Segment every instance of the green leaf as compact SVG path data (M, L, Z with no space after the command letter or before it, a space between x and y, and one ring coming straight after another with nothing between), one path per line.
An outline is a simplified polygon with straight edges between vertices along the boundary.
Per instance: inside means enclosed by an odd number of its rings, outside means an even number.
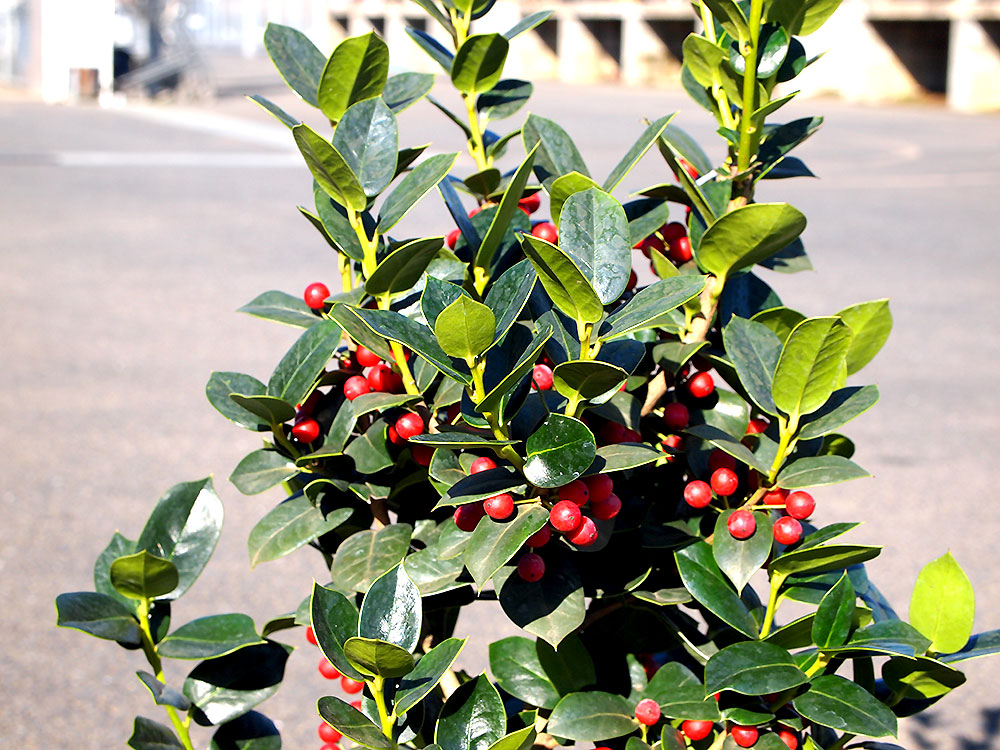
M745 695L761 695L780 692L808 682L808 676L797 667L794 658L784 649L769 642L739 642L723 648L711 657L705 667L705 694L710 695L725 688Z
M287 127L290 129L301 122L289 114L275 103L260 95L248 95L247 98L257 104L266 111Z
M635 730L638 725L634 717L634 706L625 698L619 695L600 691L590 691L582 693L572 693L562 698L553 710L545 730L552 735L578 741L594 741L622 736Z
M962 649L950 654L939 657L943 662L958 662L996 653L1000 653L1000 630L993 630L977 634L972 636Z
M381 97L396 115L421 99L429 92L433 85L434 79L433 75L426 73L405 72L388 77Z
M798 437L803 440L820 437L834 431L871 408L879 399L878 386L870 385L861 387L854 386L835 390L825 404L803 421L802 425L798 432Z
M202 720L212 724L221 724L238 717L268 698L276 692L284 675L285 663L293 647L268 641L263 644L246 646L224 656L202 662L191 671L183 685L183 693L200 712Z
M371 274L365 283L365 291L372 296L388 294L393 295L408 291L415 285L444 246L443 238L438 237L414 240L401 245L381 261Z
M879 555L882 548L875 546L853 545L826 545L787 552L773 560L769 566L770 573L784 575L809 573L816 574L824 572L842 570L853 565L873 559Z
M314 188L314 200L317 215L322 225L326 237L336 245L338 251L356 261L361 261L364 257L364 251L355 230L351 225L345 208L330 198L324 189L315 183ZM370 217L364 214L366 232L370 235L371 231L369 224ZM360 299L355 301L360 304Z
M398 678L410 673L415 666L413 656L405 649L397 645L379 639L363 637L351 637L344 644L344 655L357 670L368 677Z
M295 417L296 411L292 405L282 399L264 395L251 395L235 393L229 394L230 399L243 409L260 418L263 422L268 424L272 423L279 424Z
M714 559L711 546L703 542L697 542L674 553L680 577L685 587L697 601L726 623L749 638L756 639L758 635L758 627L744 603L733 591L725 580Z
M723 330L723 336L726 352L733 364L742 385L755 404L764 412L773 415L779 414L772 393L774 375L782 351L782 342L766 325L754 320L747 320L734 315Z
M596 398L618 388L628 378L628 373L620 367L596 360L571 360L557 365L553 372L555 390L564 396L585 400Z
M244 646L264 643L256 632L252 618L244 614L222 614L202 617L182 626L165 637L157 646L157 652L162 656L179 659L210 659L230 653Z
M414 205L418 202L446 176L458 156L457 152L431 156L412 169L389 194L381 206L377 226L379 232L385 234L402 219Z
M763 462L740 441L734 438L728 433L714 425L704 424L691 426L685 432L698 438L732 456L748 466L765 475L769 472L770 466Z
M336 528L348 520L353 512L349 507L328 510L315 506L304 494L289 498L267 513L251 530L248 540L248 550L251 568L260 563L278 559L307 544L318 537Z
M172 750L177 749L181 750L185 747L177 737L171 728L159 723L141 716L137 716L134 721L133 732L126 744L134 750ZM269 28L274 24L269 24Z
M491 643L489 647L490 669L500 687L511 695L531 705L546 709L554 708L560 697L560 693L543 667L534 641L520 636L513 636Z
M442 747L457 750L486 750L503 736L507 724L503 703L496 689L483 674L458 687L447 700L442 709L435 728L434 741Z
M137 646L141 643L139 624L131 610L115 599L105 594L92 592L62 593L56 597L57 626L76 629L101 638Z
M357 176L340 153L331 144L305 124L299 124L292 129L296 143L317 184L337 203L358 212L363 211L367 203L367 198Z
M749 29L749 23L740 5L734 0L707 0L706 5L711 11L713 15L731 37L736 38L750 38Z
M223 515L223 506L212 486L211 477L201 480L178 484L168 490L159 500L136 543L136 549L148 551L156 556L169 560L176 566L179 576L179 583L167 598L172 599L178 598L193 584L211 556L220 535Z
M883 655L900 655L911 657L925 653L930 647L930 641L911 625L900 620L887 619L856 631L848 643L841 647L826 649L827 652L836 655L852 656L856 654L869 655L873 653Z
M435 322L435 332L438 342L445 354L470 361L483 353L493 344L496 327L496 321L493 311L487 306L462 295L442 311Z
M787 0L777 0L769 8L767 16L768 20L780 23L790 35L808 35L819 29L840 5L842 0Z
M341 120L348 108L358 102L380 96L386 84L389 64L388 47L382 39L373 32L359 36L347 38L336 47L323 69L318 86L318 105L325 116L334 122Z
M808 319L796 326L785 343L774 376L771 394L778 409L793 417L812 413L825 404L837 386L843 370L845 357L851 342L851 329L838 318L834 317Z
M174 564L166 559L155 556L144 550L118 558L111 565L109 571L111 583L120 594L128 598L140 600L160 598L172 592L177 586L179 582L178 570Z
M439 315L447 306L463 295L472 297L468 292L458 285L453 283L428 276L421 297L420 307L426 322L429 327L433 329Z
M310 618L320 649L325 657L340 671L353 679L362 680L363 676L350 664L344 653L344 645L348 639L356 636L358 631L359 613L353 602L345 597L342 593L331 588L324 587L314 582L310 605Z
M691 33L684 40L682 48L684 62L694 79L703 87L710 88L722 79L721 67L726 57L725 51L720 47L699 34Z
M366 638L382 640L395 645L411 653L417 648L421 627L421 616L420 593L401 564L376 579L366 594L361 607L358 634Z
M822 597L811 630L813 641L820 649L841 646L849 636L855 611L855 590L845 571L840 580Z
M698 296L704 288L706 277L698 275L682 275L660 280L642 289L628 302L607 318L601 326L600 331L601 340L607 341L626 336L637 331L656 326L662 323L666 313Z
M898 692L905 698L928 699L938 698L965 683L966 677L961 671L947 666L939 661L928 658L918 658L892 657L882 667L882 675L885 682L894 692Z
M827 455L825 456L798 458L787 464L778 475L775 484L786 489L801 489L817 486L833 484L871 476L869 473L853 462L838 455Z
M317 95L321 76L325 62L325 57L305 35L290 27L268 22L264 35L264 45L267 52L282 78L305 102L315 107L319 106Z
M574 171L557 178L548 186L550 210L553 223L558 227L560 223L562 208L568 198L577 193L590 189L600 189L599 185L591 178Z
M501 34L495 33L469 36L458 49L451 67L451 81L460 92L473 96L491 90L500 81L509 48L509 41Z
M621 204L607 193L595 188L572 194L564 203L560 216L560 231L559 248L570 256L596 293L602 304L610 304L619 298L624 291L631 271L632 254L629 242L628 221Z
M532 746L537 733L533 723L523 728L506 735L491 745L489 750L527 750Z
M493 311L496 323L495 342L500 341L516 321L528 300L537 280L537 275L529 261L523 260L511 267L492 283L483 302Z
M652 677L642 694L643 698L653 699L660 705L662 714L668 718L719 721L718 703L711 697L706 697L703 683L690 670L678 662L674 661L662 665Z
M407 27L405 31L417 45L435 61L440 65L445 72L450 74L453 62L453 54L439 42L427 33L418 29ZM420 4L428 0L414 0ZM451 25L449 21L444 27L449 28Z
M888 300L884 299L859 304L842 310L836 314L849 326L853 334L847 354L847 369L848 375L858 372L873 359L886 342L892 327L892 318Z
M613 169L600 188L609 193L615 189L658 139L676 114L674 113L660 118L650 124Z
M136 675L149 691L157 705L171 706L186 712L191 706L191 702L178 691L159 681L153 674L141 670L136 672Z
M390 750L395 746L392 740L384 736L380 728L373 723L365 714L338 698L330 696L326 696L319 699L317 706L320 716L329 724L338 730L343 736L360 745L375 750Z
M522 475L508 467L500 467L467 476L454 484L442 497L434 508L455 506L483 500L489 497L505 492L517 494L523 493L527 488Z
M398 157L398 126L394 115L381 98L372 98L352 104L343 115L335 131L332 144L357 177L366 196L371 197L379 195L395 177Z
M411 527L405 524L393 524L377 531L365 530L354 534L342 543L338 549L331 567L331 574L336 585L345 590L364 592L368 590L373 582L402 561L407 551L412 531Z
M489 270L496 254L503 244L512 223L512 219L520 214L519 203L531 172L537 149L531 149L514 174L507 186L480 245L475 254L475 265Z
M806 224L805 216L791 205L780 203L760 203L747 205L736 209L722 216L708 227L695 251L695 257L700 267L721 278L726 278L733 273L756 264L784 248L801 234Z
M257 430L266 426L268 422L238 405L230 398L230 394L237 393L260 395L265 394L266 386L257 379L245 374L234 372L212 372L206 387L206 395L210 403L226 418L241 426L251 430Z
M734 585L737 592L741 592L755 573L763 566L771 552L772 532L772 523L768 514L754 513L757 523L755 533L746 540L735 539L728 531L726 524L729 518L736 510L724 510L717 519L714 530L713 556L720 569Z
M281 750L281 740L277 729L273 722L265 716L259 713L251 711L238 718L223 725L214 734L208 750Z
M317 317L305 304L301 296L294 296L281 291L272 290L261 294L237 310L263 319L272 320L289 325L305 328L310 327L317 322ZM234 388L229 392L251 393L253 390L244 390L240 388Z
M848 733L877 737L896 734L897 722L894 713L859 685L837 675L822 675L812 679L809 690L794 699L792 705L803 717L815 723Z
M636 444L621 443L599 447L595 459L584 475L621 471L642 466L663 458L665 454L645 444Z
M530 113L522 129L522 137L526 151L530 151L536 144L540 144L534 160L534 171L536 176L548 190L556 178L574 171L589 177L589 172L577 148L567 133L553 121Z
M534 267L543 286L557 308L576 321L594 323L600 321L604 312L604 307L596 291L575 261L557 246L530 235L522 235L522 248Z
M272 374L268 384L268 395L279 398L291 404L303 402L335 352L341 341L342 333L340 326L329 320L323 320L316 323L304 332L283 357Z
M136 542L128 539L116 531L111 540L95 561L93 572L94 587L96 592L109 596L125 606L131 612L135 613L137 609L137 602L122 595L115 589L110 580L110 566L118 558L134 553L136 549Z
M373 474L394 465L394 460L389 452L387 436L387 423L383 418L375 422L361 435L349 443L342 453L354 460L354 469L362 474Z
M413 581L420 593L424 597L464 587L468 584L457 580L465 570L461 558L441 558L438 554L438 550L435 546L409 554L405 561L405 565L407 573ZM454 527L461 534L466 534Z
M526 440L526 460L524 466L524 476L534 485L540 487L559 487L581 476L593 461L596 455L596 441L589 429L578 419L558 414L550 414L534 433Z
M252 452L243 458L230 475L229 479L243 495L251 495L263 492L297 474L299 470L294 462L274 450L266 449L260 449Z
M444 675L452 666L465 645L467 639L448 638L435 646L420 658L415 667L399 684L395 697L394 710L400 715L415 706L432 691Z
M539 582L526 582L515 573L513 567L506 568L494 575L494 586L500 586L500 604L509 619L520 628L556 647L570 634L576 631L584 621L585 611L584 588L574 564L550 554L546 559L546 573ZM506 573L506 580L499 580Z
M482 519L473 532L466 547L464 562L481 591L496 572L510 560L523 546L526 540L545 525L548 519L548 511L540 505L525 505L518 507L516 515L513 519L505 522L498 522L488 518Z
M951 553L947 553L924 566L918 576L910 602L909 617L911 624L932 642L930 647L932 651L944 653L957 651L965 645L972 632L975 607L975 595L970 581Z
M532 339L522 354L496 386L494 386L476 406L477 410L481 412L493 411L501 407L504 397L510 392L517 387L532 369L546 343L552 334L552 328L548 326L540 326L540 330Z
M527 81L512 79L508 79L500 81L488 91L479 95L476 104L476 108L486 120L502 119L511 116L521 109L530 97L533 91L533 85Z
M441 432L437 433L426 433L410 438L410 442L437 447L456 448L498 448L505 445L512 445L518 442L513 440L500 441L473 433L459 432Z

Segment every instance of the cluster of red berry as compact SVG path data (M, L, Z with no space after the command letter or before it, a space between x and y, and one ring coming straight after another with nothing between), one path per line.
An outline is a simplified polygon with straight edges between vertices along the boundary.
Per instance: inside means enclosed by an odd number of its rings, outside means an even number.
M318 670L323 677L329 680L339 679L342 691L349 695L359 694L364 688L364 682L355 680L341 673L324 656L318 664ZM318 734L323 743L321 750L342 750L338 743L343 736L339 731L323 721L318 727ZM306 630L306 638L309 643L319 646L313 629L310 625ZM358 699L351 702L351 706L359 711L363 710L361 700Z

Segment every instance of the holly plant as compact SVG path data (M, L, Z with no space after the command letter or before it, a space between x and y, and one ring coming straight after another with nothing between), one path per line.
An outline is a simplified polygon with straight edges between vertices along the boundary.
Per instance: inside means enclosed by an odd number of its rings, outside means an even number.
M243 614L208 615L173 627L173 604L196 580L219 538L223 510L209 479L178 485L163 495L136 541L117 534L95 563L95 590L58 597L58 622L143 653L150 666L137 674L171 724L138 717L128 744L137 750L194 747L192 724L214 727L210 747L278 748L276 726L255 708L278 689L291 648L281 637L301 626L323 654L319 669L348 695L319 699L324 748L500 750L594 744L611 750L889 748L864 738L896 737L897 719L925 709L965 681L956 663L1000 650L1000 631L972 635L974 601L970 583L950 553L926 565L916 583L906 623L866 574L881 547L845 542L856 523L809 524L825 486L867 476L842 428L878 401L877 386L852 382L887 340L892 322L887 300L866 301L815 318L785 307L757 266L788 274L811 268L801 239L807 218L790 204L756 202L759 181L812 174L791 152L820 127L820 117L776 123L797 75L812 62L802 40L826 22L838 4L801 0L694 0L704 30L684 40L683 86L717 121L725 156L717 164L667 115L647 122L609 175L594 175L563 126L533 113L509 125L532 95L532 83L503 77L509 45L549 16L535 13L503 33L471 33L493 0L416 0L440 29L407 31L445 74L389 73L389 48L375 32L343 40L328 58L291 27L268 25L265 47L285 81L302 98L311 126L261 96L250 97L288 128L313 178L314 206L298 208L335 259L299 295L267 290L240 310L303 330L265 382L245 373L213 372L207 398L223 416L258 437L229 480L245 495L275 490L277 504L253 528L248 543L251 568L309 546L324 557L329 583L288 582L289 608L259 628ZM480 600L497 602L515 634L489 645L489 673L470 675L457 666L465 640L454 635L459 609ZM450 121L468 158L400 138L405 109L424 97ZM455 222L435 237L408 237L404 217L436 191ZM625 190L632 168L651 152L665 160L663 183ZM198 662L186 675L165 669L164 659ZM457 112L430 93L450 85Z

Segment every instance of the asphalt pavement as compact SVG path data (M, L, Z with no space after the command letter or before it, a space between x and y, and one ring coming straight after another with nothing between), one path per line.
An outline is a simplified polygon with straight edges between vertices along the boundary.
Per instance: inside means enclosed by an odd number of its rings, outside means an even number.
M123 745L136 713L164 720L133 672L146 666L141 656L55 625L54 596L63 591L92 590L91 565L117 528L134 539L158 496L172 484L213 474L228 517L215 559L174 611L175 623L216 612L248 612L259 625L272 615L292 609L324 573L321 559L305 550L249 572L245 540L254 523L275 503L276 494L242 497L225 478L256 440L215 413L202 393L211 370L235 370L266 378L297 330L234 313L235 309L268 288L297 292L313 280L336 280L334 257L294 207L311 202L311 180L285 129L253 104L235 96L196 106L158 102L113 108L49 106L0 94L0 397L2 464L0 548L0 746L30 750L70 744L97 749ZM849 539L887 545L869 574L903 614L919 567L951 549L978 591L976 630L1000 628L1000 517L993 463L1000 447L998 331L1000 116L959 116L932 105L865 108L827 99L788 104L786 119L820 113L826 126L798 152L819 178L769 182L760 199L790 201L810 217L803 239L817 270L791 278L764 272L788 305L819 316L868 299L890 297L896 327L882 354L855 381L880 385L882 401L848 429L874 478L817 491L817 521L865 520ZM539 84L529 109L561 121L576 140L594 174L603 177L642 130L642 120L680 109L677 122L706 142L713 128L708 116L676 91ZM1000 747L1000 698L994 692L996 661L968 663L969 682L922 719L904 723L903 747L965 750ZM316 673L317 654L296 631L285 687L261 708L279 721L287 747L317 747L315 700L333 687ZM401 115L402 146L432 142L436 151L461 150L460 132L425 103ZM469 670L485 668L485 645L506 629L489 604L472 608L459 627L474 638L462 659ZM436 193L405 221L408 231L444 233L451 227ZM255 69L236 87L273 96L296 115L318 119ZM670 178L659 156L652 152L624 183L629 191ZM167 672L179 684L189 665L172 661Z

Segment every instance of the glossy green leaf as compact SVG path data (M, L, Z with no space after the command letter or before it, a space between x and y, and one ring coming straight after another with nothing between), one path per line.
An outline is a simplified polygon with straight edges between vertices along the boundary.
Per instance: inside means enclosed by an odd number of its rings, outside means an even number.
M615 390L626 380L628 373L620 367L596 360L571 360L557 365L553 372L554 386L557 391L568 398L572 397L582 400L596 398L611 390Z
M341 120L348 108L358 102L380 96L386 84L389 64L388 47L382 39L373 32L359 36L347 38L336 47L323 69L318 90L318 105L325 116L335 122Z
M439 315L446 307L463 295L470 296L468 292L458 285L453 283L428 276L421 297L420 307L427 325L433 329Z
M317 216L320 220L326 237L337 246L338 251L354 260L361 261L364 256L364 251L355 230L351 225L345 208L329 197L325 190L317 184L314 187L314 200ZM366 232L371 236L371 229L368 221L369 217L364 214ZM360 300L354 302L359 305Z
M531 705L546 709L553 709L560 698L560 693L543 667L534 641L520 636L512 636L489 644L490 669L500 687L511 695Z
M1000 652L1000 630L992 630L973 635L965 645L958 651L939 657L941 661L949 663L963 661Z
M859 371L870 362L883 346L887 340L892 328L892 317L887 298L859 304L842 310L836 314L849 326L853 334L847 354L847 369L849 375Z
M559 487L579 477L592 463L596 455L596 441L589 429L578 419L552 413L526 441L526 458L523 475L534 485L540 487Z
M855 386L839 389L833 392L825 404L806 418L798 432L798 437L803 440L820 437L834 431L871 408L879 399L878 386L870 385L861 387Z
M728 433L714 425L704 424L691 426L685 433L692 435L721 450L764 475L768 473L770 467L763 462L739 440L735 439Z
M434 79L433 75L426 73L405 72L388 77L382 94L382 98L392 111L397 114L406 109L421 99L429 92L433 85Z
M533 90L533 85L527 81L512 79L506 79L500 81L488 91L481 93L476 101L476 108L486 120L502 119L511 116L521 109L530 97Z
M522 248L534 267L545 290L558 308L574 320L592 323L600 321L603 315L604 307L597 293L581 269L574 260L557 246L530 235L522 235Z
M506 31L504 35L508 40L512 39L524 32L532 29L543 23L552 15L552 11L548 10L533 13L523 18L516 24Z
M421 626L420 593L402 565L398 565L376 580L366 594L360 610L359 635L371 639L378 639L398 646L408 652L415 651L418 642Z
M860 686L842 677L835 675L822 675L813 679L808 690L794 699L792 705L802 716L812 722L844 732L877 737L889 735L895 736L897 729L896 717L891 710Z
M533 338L522 354L496 386L495 385L477 405L477 409L481 412L493 411L502 405L504 396L516 388L532 369L542 351L553 332L551 326L542 326L539 322L539 331Z
M336 585L346 590L364 592L368 590L374 581L401 562L407 551L412 531L411 527L405 524L394 524L378 530L365 530L354 534L342 543L338 549L331 567L331 574Z
M400 246L381 261L365 282L365 291L372 296L388 294L397 294L408 291L415 285L444 246L443 238L438 237L410 241Z
M816 574L824 572L840 570L875 558L880 554L882 547L861 545L826 545L802 549L797 549L779 556L770 563L769 570L773 574L787 575L809 573Z
M376 725L363 713L341 699L330 696L320 698L317 705L320 716L329 724L338 730L342 735L358 745L376 750L391 750L394 746L392 740L384 736L380 728Z
M389 451L387 433L387 423L383 418L375 422L361 435L350 442L342 453L354 460L354 469L362 474L373 474L393 466L395 462Z
M242 459L232 472L229 479L242 494L249 495L261 493L273 487L298 473L298 469L294 463L285 456L273 450L265 449L260 449L252 452Z
M223 505L213 490L211 477L200 480L177 484L168 490L158 501L137 541L136 548L169 560L177 567L180 582L167 598L174 599L180 596L193 584L211 556L220 535L223 515Z
M763 566L770 554L772 544L772 523L768 514L755 513L756 529L753 535L744 540L737 539L729 533L726 524L729 518L736 509L723 511L717 519L714 530L714 543L712 547L714 558L720 569L733 584L737 592L741 592L755 573Z
M723 330L723 338L727 354L734 366L741 383L748 394L762 411L777 416L778 410L772 395L773 379L783 347L778 337L762 323L734 315Z
M323 320L316 323L304 332L283 357L272 374L268 384L268 395L281 399L291 404L302 403L334 354L341 341L342 333L340 326L329 320Z
M418 29L408 27L404 30L422 50L430 57L441 66L445 73L450 73L453 61L453 54L439 42L427 33ZM450 22L448 22L446 28L450 27ZM419 4L422 0L416 0Z
M172 632L158 644L157 651L161 656L180 659L208 659L221 656L247 645L263 643L254 626L253 620L245 614L223 614L202 617L184 625Z
M820 648L836 647L845 643L850 633L855 610L855 590L845 571L837 583L823 596L816 613L812 626L812 640Z
M591 178L574 171L563 175L552 181L548 187L550 211L553 223L558 227L560 225L562 208L568 198L577 193L590 189L600 189L599 185Z
M696 81L702 86L708 88L712 87L714 83L721 81L720 68L726 58L725 52L722 48L708 40L702 35L691 33L683 41L683 61Z
M479 247L475 254L475 265L488 270L494 261L494 257L504 243L507 237L514 217L521 214L519 202L531 173L532 166L538 149L531 149L508 183L503 195Z
M436 645L418 660L415 668L400 682L396 692L394 706L397 713L401 714L411 709L430 693L453 664L465 645L467 639L449 638Z
M454 85L459 91L472 96L489 91L500 81L509 48L509 42L503 35L495 33L469 36L458 49L451 67L451 79Z
M381 98L372 98L352 104L343 115L332 138L332 145L357 177L366 196L373 197L381 193L396 175L398 152L398 126L394 115Z
M539 582L528 582L521 579L512 568L506 568L494 575L494 586L500 585L499 600L505 614L516 626L556 647L570 634L576 631L584 621L586 609L583 585L575 564L549 554L546 558L546 573ZM506 572L506 580L498 580Z
M806 683L809 677L797 667L794 659L785 649L767 642L741 642L723 648L711 657L705 667L705 694L710 695L721 690L726 689L747 695L762 695L779 692Z
M251 568L260 563L278 559L307 544L318 537L338 527L350 518L352 511L349 507L327 510L316 506L303 494L288 499L267 513L251 530L248 540L248 550Z
M394 644L378 639L362 637L351 637L344 643L344 655L357 670L368 677L398 678L410 673L414 667L414 659L408 651Z
M629 150L612 170L600 188L609 193L619 186L622 181L658 139L676 114L676 113L662 117L654 121L648 126Z
M438 593L442 593L467 586L467 582L457 581L465 569L462 561L459 557L447 558L438 558L437 548L427 548L416 552L410 553L405 560L406 571L422 596L426 597Z
M257 317L307 329L317 322L317 317L305 304L301 296L294 296L281 291L273 290L261 294L237 310ZM244 390L240 388L234 388L229 392L252 393L252 390Z
M488 497L505 492L517 494L524 492L527 488L524 477L509 467L500 467L468 476L454 484L440 500L435 508L454 506L483 500Z
M257 430L267 425L267 421L238 405L230 398L230 394L235 393L258 395L263 395L267 387L257 379L245 374L234 372L212 372L206 387L206 396L213 407L229 420L248 429Z
M257 712L251 711L238 718L223 725L213 735L209 750L281 750L281 739L277 728L273 722L265 716Z
M506 723L503 703L496 689L483 674L460 686L450 695L441 710L435 730L434 741L442 747L457 750L486 750L504 735Z
M842 0L777 0L768 10L768 20L779 22L791 35L808 35L819 29L840 5Z
M566 132L553 121L531 113L526 120L522 129L522 137L526 151L530 151L536 144L540 144L534 162L535 175L548 189L556 178L574 171L589 177L589 172L576 146Z
M356 397L351 403L353 412L357 418L373 412L385 411L412 404L420 400L420 396L413 394L397 394L378 392L369 392Z
M681 579L685 587L697 601L722 620L749 638L756 639L758 635L758 627L746 606L725 580L714 559L711 546L703 542L699 542L674 552L674 555Z
M527 750L532 746L537 733L533 724L529 724L528 726L505 735L490 746L489 750Z
M601 340L612 340L662 323L666 313L696 297L700 294L705 284L705 277L698 275L682 275L660 280L642 289L627 303L607 318L601 326L600 334Z
M523 260L511 267L492 283L483 302L494 312L496 330L494 340L499 341L510 329L521 313L531 294L537 280L537 275L529 261Z
M135 674L149 691L157 705L171 706L185 712L191 707L191 703L183 694L160 681L151 673L139 670Z
M264 45L268 54L284 81L307 103L315 107L319 106L317 95L325 61L325 57L304 34L290 27L274 23L268 23L264 33Z
M628 238L628 221L621 204L607 193L595 188L572 194L564 203L560 216L560 230L559 247L570 256L596 293L602 304L610 304L619 298L624 291L631 271L632 253Z
M710 225L702 237L700 244L695 251L695 257L700 267L717 276L724 278L741 269L750 267L784 248L801 234L806 224L805 216L791 205L780 203L761 203L747 205L729 212Z
M309 606L310 618L320 649L325 657L340 671L353 679L362 680L363 676L350 664L344 653L344 644L358 633L359 613L353 601L347 599L341 592L314 583L312 594Z
M550 715L546 731L556 736L578 741L594 741L622 736L635 730L638 725L634 717L634 706L625 698L619 695L600 691L590 691L583 693L572 693L562 698Z
M911 624L932 642L930 647L932 651L944 653L957 651L965 645L972 632L975 607L975 595L970 581L951 553L947 553L924 566L918 576L910 602L909 617Z
M511 520L500 523L489 518L482 519L473 532L466 547L464 562L481 591L496 572L512 558L523 546L526 540L545 525L548 519L548 511L540 505L518 505L516 516Z
M583 474L588 475L621 471L642 466L663 458L665 454L645 444L637 444L621 443L598 448L594 461Z
M459 297L441 312L435 323L435 332L438 342L445 354L470 361L483 353L493 344L496 327L496 321L493 311L487 306L463 295Z
M713 15L731 37L736 38L750 38L749 29L749 23L740 5L734 0L708 0L705 4L711 11Z
M705 689L700 679L679 662L671 661L661 666L652 677L642 694L642 698L650 698L660 704L663 715L670 718L719 721L718 703L710 696L706 698Z
M716 220L717 213L703 191L679 161L683 156L672 142L670 136L671 127L658 140L658 148L671 170L678 178L686 198L685 202L689 203L698 216L703 217L703 223L710 224Z
M431 156L412 169L387 196L381 206L377 225L379 232L386 233L402 219L409 211L419 201L445 177L453 165L458 155L457 152Z
M898 655L912 657L925 653L930 647L930 640L924 637L916 628L901 620L887 619L857 630L843 647L825 649L828 653L847 656L859 653L863 654Z
M265 423L279 424L294 418L296 411L292 405L282 399L270 396L262 395L231 393L229 396L232 401L245 410L258 417Z
M929 699L939 698L967 681L963 673L934 659L894 657L889 659L882 667L882 676L887 685L895 692L902 694L904 698Z
M57 626L76 629L101 638L137 646L141 643L141 639L138 622L131 610L115 599L105 594L92 592L62 593L56 597Z
M851 342L851 329L838 318L834 317L808 319L796 326L785 343L775 371L771 394L778 409L791 416L810 414L825 404L838 385L845 357Z
M134 721L133 732L126 744L134 750L183 750L184 746L171 728L159 723L141 716L137 716Z
M828 455L824 456L799 458L794 460L783 468L777 477L776 484L784 489L804 489L809 487L833 484L871 476L868 472L849 460L838 455Z
M137 611L137 602L122 595L112 585L110 577L110 566L117 559L136 552L136 542L125 537L116 531L108 544L95 561L93 571L94 588L96 592L109 596L122 604L133 613Z
M331 144L305 124L299 124L292 129L296 143L316 182L332 199L341 205L359 212L365 210L367 198L357 176L352 170L344 158Z
M301 123L299 120L292 116L272 101L260 95L248 95L247 98L257 104L266 111L287 127L291 128Z

